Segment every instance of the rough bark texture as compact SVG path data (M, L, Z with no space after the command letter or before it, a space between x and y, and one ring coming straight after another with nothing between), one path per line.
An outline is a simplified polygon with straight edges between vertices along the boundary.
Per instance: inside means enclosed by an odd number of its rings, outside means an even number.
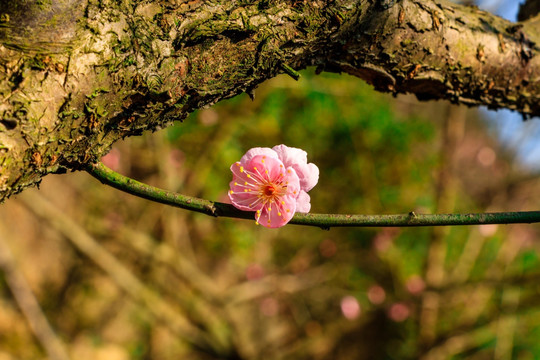
M397 93L413 92L421 99L447 99L457 103L514 109L527 116L540 115L540 16L514 24L473 7L460 6L441 0L331 0L308 1L278 0L241 1L175 1L51 0L37 1L16 0L0 4L0 200L40 181L44 174L77 168L104 155L116 140L166 126L176 120L182 120L192 111L244 92L250 93L263 81L280 73L312 66L322 71L344 72L360 77L381 91Z
M519 10L518 17L518 21L524 21L535 16L539 13L540 13L540 0L527 0L521 4Z

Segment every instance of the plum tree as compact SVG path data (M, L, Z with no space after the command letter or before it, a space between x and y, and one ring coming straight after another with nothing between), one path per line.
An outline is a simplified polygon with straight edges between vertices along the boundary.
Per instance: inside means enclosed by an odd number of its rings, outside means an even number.
M472 6L460 5L443 0L339 0L293 1L281 0L233 1L195 1L159 0L150 1L60 0L31 2L15 0L0 5L0 201L38 182L44 175L80 169L104 155L116 140L161 128L184 118L193 111L245 92L252 95L258 84L283 72L298 78L297 70L312 66L319 71L343 72L359 77L378 90L395 94L414 93L421 100L445 99L455 103L513 109L528 117L540 115L540 16L535 16L531 6L523 7L523 22L513 23Z

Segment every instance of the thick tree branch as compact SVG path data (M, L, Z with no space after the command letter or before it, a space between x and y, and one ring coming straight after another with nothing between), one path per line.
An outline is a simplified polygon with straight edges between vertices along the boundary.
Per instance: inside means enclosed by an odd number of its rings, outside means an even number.
M379 90L397 93L412 92L422 99L448 99L457 103L514 109L527 116L540 115L540 70L538 18L514 24L472 7L461 6L442 0L361 0L275 1L173 2L164 0L144 1L120 1L105 0L34 2L15 0L0 4L0 201L37 182L47 173L78 169L104 155L116 140L166 126L173 121L183 119L194 110L253 89L264 80L284 72L296 77L296 70L315 65L319 70L346 72L366 80Z
M518 16L518 21L524 21L529 19L535 16L540 13L540 0L526 0L525 2L520 5Z
M536 20L515 24L473 7L459 6L445 1L405 0L396 2L389 8L360 13L340 37L347 40L339 51L332 52L328 60L342 70L360 77L373 84L377 90L399 93L409 92L416 94L419 99L447 99L455 103L470 105L485 105L492 109L505 108L517 110L525 116L540 116L540 58L539 54L540 28ZM331 57L338 53L335 62Z

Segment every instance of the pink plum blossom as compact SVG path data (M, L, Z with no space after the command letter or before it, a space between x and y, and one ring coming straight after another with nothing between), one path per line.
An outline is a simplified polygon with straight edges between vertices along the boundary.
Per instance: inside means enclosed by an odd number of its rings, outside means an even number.
M345 296L341 301L341 308L343 316L349 320L353 320L357 318L360 314L361 313L361 309L360 305L355 297L351 296Z
M270 228L280 227L288 223L296 212L309 212L311 207L308 192L318 183L319 171L316 165L307 162L307 153L300 149L288 147L284 145L278 145L273 148L252 148L240 160L230 167L233 174L233 179L230 183L229 197L233 205L240 210L255 211L255 218L257 223Z

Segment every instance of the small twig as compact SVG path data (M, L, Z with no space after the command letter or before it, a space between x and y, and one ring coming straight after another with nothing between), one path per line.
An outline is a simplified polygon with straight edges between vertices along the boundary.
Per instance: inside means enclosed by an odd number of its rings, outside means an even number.
M68 354L63 343L57 336L49 323L31 289L26 280L19 270L10 248L4 239L0 239L0 268L3 272L7 283L16 301L27 320L31 329L51 360L69 360Z
M285 73L291 77L295 80L298 80L300 77L300 73L295 70L291 67L284 63L281 63L281 67L285 72Z
M465 225L498 224L525 223L540 223L540 211L526 211L520 212L476 213L464 214L419 214L412 212L408 214L386 215L364 215L330 214L296 213L289 224L312 226L328 229L332 227L409 227L432 226ZM157 202L216 217L226 217L242 219L254 219L254 213L236 209L233 205L188 196L168 191L142 183L117 173L100 163L96 163L87 166L86 171L103 183L133 195Z

